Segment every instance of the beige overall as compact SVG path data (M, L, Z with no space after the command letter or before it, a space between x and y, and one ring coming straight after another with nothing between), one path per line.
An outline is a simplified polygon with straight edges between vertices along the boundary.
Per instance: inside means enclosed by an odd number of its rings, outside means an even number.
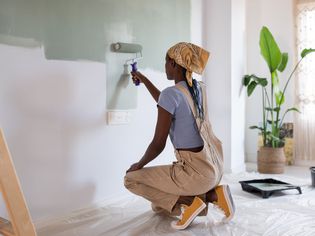
M221 179L223 172L223 156L221 142L217 139L212 130L208 115L206 93L206 89L203 83L200 81L203 97L203 105L205 117L203 121L196 116L196 110L189 92L186 88L178 84L175 85L186 97L193 112L201 136L204 142L204 147L202 151L198 152L175 150L175 154L177 161L171 165L167 165L150 167L146 167L136 171L128 172L125 177L125 187L134 194L141 196L152 202L152 209L157 210L162 209L166 210L169 214L176 215L180 214L179 204L176 204L180 196L189 196L188 199L198 195L205 199L205 193L217 186Z

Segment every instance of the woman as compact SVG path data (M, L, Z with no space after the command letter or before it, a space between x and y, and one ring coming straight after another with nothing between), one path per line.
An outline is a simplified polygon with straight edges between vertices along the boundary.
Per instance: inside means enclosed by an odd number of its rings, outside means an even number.
M143 197L152 202L152 209L156 212L163 212L173 215L181 215L180 220L172 222L172 227L176 229L185 229L197 215L206 215L208 202L215 204L225 212L225 220L229 220L233 217L235 209L228 185L219 185L223 172L223 156L221 143L214 135L208 119L206 92L204 84L192 78L192 72L202 74L209 56L208 52L194 44L181 42L175 45L168 50L166 55L165 70L168 79L175 81L175 86L168 87L161 92L140 72L132 72L132 78L144 84L158 105L158 117L154 137L140 161L132 165L127 171L125 178L125 187L132 192ZM147 167L143 167L157 157L164 149L168 135L169 135L174 147L177 161L170 165Z

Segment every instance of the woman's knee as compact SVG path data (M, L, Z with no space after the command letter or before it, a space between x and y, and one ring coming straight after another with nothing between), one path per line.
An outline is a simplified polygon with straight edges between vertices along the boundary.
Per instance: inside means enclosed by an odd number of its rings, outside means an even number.
M133 180L131 172L130 172L126 173L126 174L124 178L124 186L128 189L133 185L135 184L135 181Z

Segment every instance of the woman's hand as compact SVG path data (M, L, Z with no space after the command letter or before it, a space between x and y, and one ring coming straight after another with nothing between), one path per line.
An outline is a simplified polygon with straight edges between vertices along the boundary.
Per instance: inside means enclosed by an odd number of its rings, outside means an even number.
M147 77L140 72L138 71L134 71L136 72L131 72L133 83L137 85L140 83L143 83L150 93L156 102L158 102L158 99L160 94L160 90L155 87Z
M133 171L137 171L136 170L142 169L143 165L142 167L139 162L132 164L128 170L127 169L126 173Z
M137 80L138 81L141 83L144 83L144 80L148 80L147 79L141 72L137 71L133 72L131 72L133 82L135 85Z

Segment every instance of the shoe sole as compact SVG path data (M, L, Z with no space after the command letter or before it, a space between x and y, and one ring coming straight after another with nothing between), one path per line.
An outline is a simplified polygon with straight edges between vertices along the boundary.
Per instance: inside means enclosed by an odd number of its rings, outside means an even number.
M173 221L171 224L172 228L178 230L182 230L188 227L192 221L196 218L201 211L206 208L206 204L204 203L202 203L202 204L189 218L186 222L186 223L182 225L179 225L175 224L179 221Z
M229 210L229 211L231 214L230 213L229 217L224 218L223 221L224 222L226 223L230 221L234 216L235 211L234 204L230 191L230 189L228 185L225 186L223 186L223 193L226 200L227 198L227 203Z

